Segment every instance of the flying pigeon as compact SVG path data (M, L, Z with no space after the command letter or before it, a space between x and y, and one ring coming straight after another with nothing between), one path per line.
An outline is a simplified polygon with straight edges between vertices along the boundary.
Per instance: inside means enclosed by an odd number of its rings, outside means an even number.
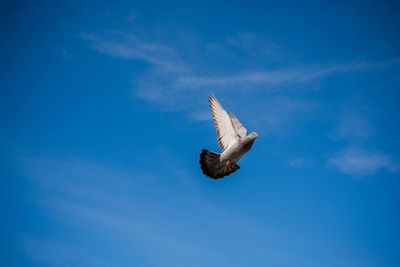
M231 174L240 168L236 163L249 151L258 135L257 133L253 132L247 136L247 130L232 113L228 114L212 93L209 100L217 133L219 145L222 151L222 154L203 149L200 155L200 161L199 161L202 172L207 176L213 179L219 179Z

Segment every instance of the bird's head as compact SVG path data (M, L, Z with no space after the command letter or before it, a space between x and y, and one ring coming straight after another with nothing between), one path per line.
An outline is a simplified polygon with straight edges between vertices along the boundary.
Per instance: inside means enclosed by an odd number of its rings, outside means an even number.
M251 132L253 133L250 133L248 137L249 137L250 140L254 140L259 137L257 133L255 132Z

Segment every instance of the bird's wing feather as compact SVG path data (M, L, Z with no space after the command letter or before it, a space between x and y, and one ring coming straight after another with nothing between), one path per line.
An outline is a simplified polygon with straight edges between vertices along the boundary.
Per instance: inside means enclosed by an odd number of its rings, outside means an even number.
M217 131L218 141L220 147L222 151L224 151L233 144L234 144L239 137L234 127L230 117L227 113L222 106L214 96L212 93L209 97L210 106L212 111L215 125Z
M233 125L236 131L240 137L244 138L247 134L247 130L240 122L233 113L230 113L230 117Z

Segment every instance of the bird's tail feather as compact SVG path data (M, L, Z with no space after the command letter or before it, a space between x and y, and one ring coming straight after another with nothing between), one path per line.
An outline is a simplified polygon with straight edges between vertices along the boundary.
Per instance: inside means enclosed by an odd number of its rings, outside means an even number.
M210 151L206 150L202 150L200 157L199 163L203 173L204 174L209 177L215 179L219 179L229 175L234 172L240 168L237 164L232 165L228 165L222 162L220 162L220 154Z

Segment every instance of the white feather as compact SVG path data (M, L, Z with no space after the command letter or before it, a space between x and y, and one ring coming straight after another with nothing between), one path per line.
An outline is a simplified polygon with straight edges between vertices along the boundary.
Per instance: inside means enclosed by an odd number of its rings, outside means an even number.
M215 125L217 131L218 141L220 147L223 152L238 141L239 137L238 133L235 128L231 119L231 118L218 101L212 93L209 97L210 106L212 111Z
M240 122L232 112L231 111L230 115L232 123L236 131L240 137L244 138L247 134L247 130Z

